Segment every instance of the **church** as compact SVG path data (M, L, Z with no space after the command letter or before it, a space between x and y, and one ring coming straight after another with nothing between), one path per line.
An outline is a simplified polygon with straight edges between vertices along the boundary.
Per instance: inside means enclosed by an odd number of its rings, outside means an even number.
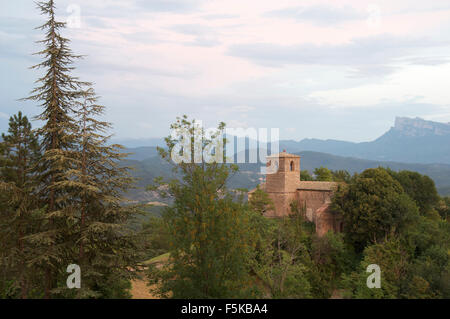
M302 208L306 215L307 220L314 223L316 228L316 233L320 236L325 235L328 231L341 232L343 228L342 218L332 212L330 207L332 197L337 188L338 183L334 182L308 181L301 181L300 176L300 156L288 153L284 150L283 152L273 155L267 157L267 164L266 181L258 186L269 195L273 202L274 206L274 210L266 213L266 217L273 218L288 216L291 212L290 205L294 200L298 203L298 207ZM249 198L256 189L254 189L248 193Z

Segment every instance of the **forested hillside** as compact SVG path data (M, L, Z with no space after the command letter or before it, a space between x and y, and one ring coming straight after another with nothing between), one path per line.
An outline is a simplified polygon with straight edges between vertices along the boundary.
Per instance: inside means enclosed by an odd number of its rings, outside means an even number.
M342 233L329 232L323 237L316 236L314 224L306 221L303 209L295 201L291 203L291 214L277 219L264 218L264 213L273 208L273 203L267 193L258 188L249 201L235 197L236 193L229 188L231 176L240 169L237 165L210 163L187 163L176 164L177 176L170 181L156 180L149 190L160 191L161 196L172 198L173 202L164 211L161 219L151 220L146 227L149 237L158 234L149 244L155 256L163 251L170 252L161 264L150 259L147 274L153 293L162 297L189 298L231 298L235 297L272 298L329 298L333 296L344 298L449 298L450 267L448 252L450 242L449 213L449 199L439 198L433 181L428 177L412 171L397 172L382 168L371 168L353 176L345 171L332 171L322 166L314 170L314 177L302 170L302 177L309 180L341 182L332 203L332 211L343 216L344 228ZM367 270L369 265L377 265L383 274L380 286L374 289L367 284ZM194 123L183 116L173 126L194 134ZM168 151L161 149L161 159L171 163L170 153L177 140L172 137L167 139Z
M338 156L324 153L305 151L294 153L301 156L301 169L309 171L312 174L315 169L323 166L335 171L344 170L352 174L361 172L369 168L384 167L397 171L404 170L415 171L431 177L435 182L439 192L442 195L450 195L450 165L442 164L418 164L364 160L356 158ZM163 161L157 156L153 156L156 152L156 148L150 147L149 148L127 149L126 152L135 153L127 158L146 158L143 160L127 160L126 164L136 168L133 174L139 180L138 184L141 188L152 182L155 177L160 176L167 178L172 177L171 165ZM238 164L239 170L229 181L230 188L243 188L252 189L262 181L260 179L265 176L260 174L261 170L262 164L247 164ZM147 194L142 188L131 191L130 195L133 199L141 201L150 201L155 194Z

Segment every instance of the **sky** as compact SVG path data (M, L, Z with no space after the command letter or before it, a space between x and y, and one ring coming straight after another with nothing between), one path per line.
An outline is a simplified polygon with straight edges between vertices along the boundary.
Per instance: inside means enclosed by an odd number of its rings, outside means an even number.
M305 138L334 139L360 142L374 140L392 127L396 116L417 117L440 122L450 122L450 0L383 0L375 1L353 0L330 1L320 0L88 0L56 0L58 19L68 23L63 35L71 39L71 47L76 54L87 56L76 64L75 75L86 81L94 82L96 91L101 97L101 103L107 107L106 119L113 123L116 138L146 138L166 136L176 117L185 114L203 122L206 127L214 127L221 121L233 128L280 128L280 138L299 140ZM28 95L40 73L28 68L41 60L33 54L43 48L34 42L43 38L42 31L33 29L44 21L32 0L9 1L0 0L0 133L6 130L9 116L21 110L31 118L42 110L34 103L17 100Z

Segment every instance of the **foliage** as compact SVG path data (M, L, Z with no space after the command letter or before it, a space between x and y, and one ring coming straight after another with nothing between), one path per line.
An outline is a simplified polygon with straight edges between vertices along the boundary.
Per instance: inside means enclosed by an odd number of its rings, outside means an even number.
M450 216L450 197L445 197L439 199L436 209L437 211L443 219L448 221Z
M300 180L303 181L313 181L314 179L311 175L308 170L301 170L300 175Z
M314 296L317 298L330 298L333 291L338 287L341 275L341 274L349 272L354 268L356 257L351 246L347 245L344 241L343 234L336 234L332 232L328 232L324 237L320 237L313 235L311 239L311 249L310 247L311 263L309 274L313 289Z
M338 182L343 182L350 183L352 178L352 177L348 171L344 170L338 170L336 171L332 171L333 177L333 181Z
M170 250L169 241L169 235L163 221L161 217L152 216L148 221L144 223L141 231L142 239L141 243L142 245L141 249L144 253L144 260L148 260L155 257L163 254Z
M267 212L273 210L274 206L273 202L267 193L261 189L260 190L259 184L254 192L253 192L249 198L249 205L251 209L263 215Z
M398 239L391 239L380 244L371 245L366 248L363 253L363 258L360 263L358 270L342 276L341 287L345 289L345 297L350 298L365 299L369 298L382 299L394 299L399 297L399 290L406 277L409 255L402 247ZM373 264L378 265L381 271L381 288L367 288L367 279L370 274L366 271L368 266Z
M328 168L324 167L321 166L320 168L316 168L314 171L314 174L317 181L333 181L333 173Z
M442 219L438 213L440 204L433 196L435 190L426 177L410 172L394 172L380 168L368 170L353 179L348 187L340 188L332 206L344 215L345 223L346 239L356 247L363 250L362 257L357 270L343 273L339 286L344 290L346 298L449 298L449 268L450 230L448 222ZM381 267L381 289L369 289L366 284L367 276L366 269L369 264L375 264ZM430 194L430 199L421 195L416 183L424 188L425 193ZM382 219L388 219L390 228L384 229ZM402 212L402 217L395 212ZM419 215L419 207L422 214Z
M276 298L308 298L312 297L310 284L306 275L308 270L303 261L308 255L306 244L308 238L308 234L304 224L304 219L302 214L298 209L295 203L292 204L292 215L276 220L269 220L265 226L266 231L262 239L261 249L259 250L258 259L253 263L252 268L258 278L262 280L269 296Z
M389 174L396 180L401 184L404 190L415 202L419 209L421 214L425 214L435 207L439 200L439 196L437 191L433 180L426 175L422 175L416 172L409 171L405 171L395 172L391 170L388 170Z
M252 255L252 245L253 233L250 227L250 210L246 209L241 199L235 200L235 194L227 189L226 183L231 174L235 172L236 168L219 161L207 162L203 159L201 163L194 163L193 160L174 164L174 170L180 171L182 178L173 180L165 184L167 191L175 201L167 208L163 215L164 223L169 234L170 254L169 262L160 270L153 268L149 274L150 282L160 282L157 293L167 298L170 294L175 298L232 298L242 296L248 289L251 278L249 274L249 260ZM204 150L209 141L203 129L198 127L195 122L183 117L172 125L172 129L189 133L190 140L194 141L194 135L202 137L200 149ZM170 154L178 141L168 136L167 141L168 151L160 149L161 156L171 162ZM222 123L213 135L213 139L219 136L224 128ZM187 150L193 153L196 146L193 142Z
M418 210L415 204L403 190L402 186L389 175L385 169L380 168L376 169L368 169L358 176L355 181L346 187L340 187L333 200L332 206L335 211L342 214L344 219L344 226L346 230L346 238L357 250L362 251L367 244L376 244L402 232L406 227L417 220L418 214Z
M38 8L48 19L39 29L44 31L43 50L37 53L44 59L32 69L43 69L44 75L36 81L37 86L26 100L36 101L44 111L36 118L44 123L36 132L32 131L30 123L21 113L11 118L8 135L4 135L1 145L0 196L2 245L0 249L0 264L3 268L1 293L14 297L31 298L104 298L129 296L129 279L133 277L138 258L135 237L126 226L138 209L128 204L121 194L126 192L134 181L129 175L129 169L121 164L124 155L119 145L108 145L110 124L100 120L105 108L97 104L97 98L90 83L81 81L73 75L73 63L81 56L74 55L69 47L69 40L60 35L66 24L56 20L55 4L53 0L37 2ZM81 268L82 289L69 290L66 285L67 274L66 269L69 264L78 264Z
M0 207L1 211L0 220L0 232L2 240L0 251L0 265L3 275L2 281L7 285L0 290L7 291L6 296L19 296L25 299L30 293L30 289L33 278L29 264L36 257L35 246L28 240L28 236L34 234L42 225L42 212L38 209L36 193L37 183L35 168L40 156L37 138L26 116L20 112L10 118L8 134L2 134L3 141L0 145L2 166L0 168Z
M36 118L43 125L34 132L26 116L20 112L10 118L8 132L2 135L0 149L0 298L130 298L131 280L144 260L165 253L169 262L149 265L149 283L157 283L156 292L163 297L186 298L243 298L260 297L283 298L329 298L339 288L347 298L450 298L450 225L448 221L450 198L439 198L433 179L419 173L378 168L351 176L349 172L321 167L314 170L315 181L340 182L332 203L334 213L343 215L344 234L329 233L322 237L315 235L313 225L305 220L305 212L293 201L290 215L279 219L268 219L263 216L274 207L268 194L258 186L246 203L241 191L229 189L238 167L227 164L221 150L226 141L222 137L225 126L222 122L215 132L207 132L186 117L178 118L171 129L189 134L184 142L174 136L166 138L167 149L157 149L165 165L174 167L169 182L156 178L154 190L173 199L160 217L150 218L139 233L131 228L133 217L140 213L140 207L130 203L124 196L135 182L123 160L127 156L120 145L109 145L111 124L102 120L105 108L100 104L91 83L80 81L74 74L74 62L80 58L71 51L68 39L61 36L66 24L57 20L54 0L37 2L38 10L48 18L39 29L44 32L40 63L32 68L44 71L27 100L36 102L43 110ZM67 266L75 263L82 267L82 289L70 290L66 288ZM382 271L381 289L368 289L366 266L378 264ZM170 158L184 151L192 158L175 165ZM302 181L314 180L307 169L300 172ZM355 172L356 161L346 158L346 167ZM427 168L438 182L443 178L432 168ZM359 163L366 166L374 163Z

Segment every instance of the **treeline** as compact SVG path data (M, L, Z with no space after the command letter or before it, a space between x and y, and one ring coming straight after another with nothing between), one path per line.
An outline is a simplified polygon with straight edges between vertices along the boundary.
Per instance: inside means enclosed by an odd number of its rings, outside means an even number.
M359 255L355 270L343 275L341 284L347 296L361 298L450 298L450 226L448 216L450 211L449 198L440 198L431 179L418 173L408 171L394 172L388 168L369 169L358 175L353 176L350 182L338 191L333 202L333 209L344 216L344 240L353 247ZM366 285L367 274L363 272L369 264L377 264L381 268L382 280L381 289L368 289Z
M166 181L156 180L152 190L164 190L161 195L172 196L174 204L166 208L161 218L154 218L146 226L148 247L155 255L170 252L168 262L150 264L147 274L153 292L167 298L409 298L450 298L450 269L448 252L450 248L450 227L448 222L449 200L440 198L432 180L415 172L396 172L382 168L370 169L352 176L346 172L332 172L323 168L316 170L315 175L320 180L346 181L341 183L332 204L333 211L344 217L344 233L331 233L319 238L315 233L315 225L306 221L302 209L292 202L290 216L279 219L267 219L262 215L274 206L264 190L257 189L248 202L244 200L244 192L227 189L227 181L238 169L232 165L213 163L184 163L177 165L171 163L182 178ZM373 263L381 268L381 288L368 288L366 282L369 275L366 270ZM206 138L203 131L195 132L195 122L182 117L171 128ZM170 153L180 140L166 138L167 150L159 149L161 156L171 164ZM217 131L218 137L223 125Z
M125 226L137 208L128 205L122 195L133 183L127 168L119 165L125 154L121 154L119 145L108 145L110 124L101 120L104 109L99 103L91 83L82 81L72 75L74 61L81 58L70 51L69 40L60 35L66 24L55 20L55 1L37 2L38 8L47 19L39 29L43 31L45 37L39 42L44 48L38 53L43 60L32 68L44 74L36 81L37 86L26 99L37 103L43 111L35 118L44 124L37 130L33 130L27 118L20 112L9 119L9 131L3 135L0 147L0 298L108 298L129 296L129 278L133 276L132 267L136 264L137 254L134 236ZM81 268L81 289L68 289L66 282L68 277L67 268L74 263Z
M345 170L338 170L334 171L322 166L313 170L313 175L307 170L302 170L300 173L300 179L303 181L320 181L349 182L353 176Z

